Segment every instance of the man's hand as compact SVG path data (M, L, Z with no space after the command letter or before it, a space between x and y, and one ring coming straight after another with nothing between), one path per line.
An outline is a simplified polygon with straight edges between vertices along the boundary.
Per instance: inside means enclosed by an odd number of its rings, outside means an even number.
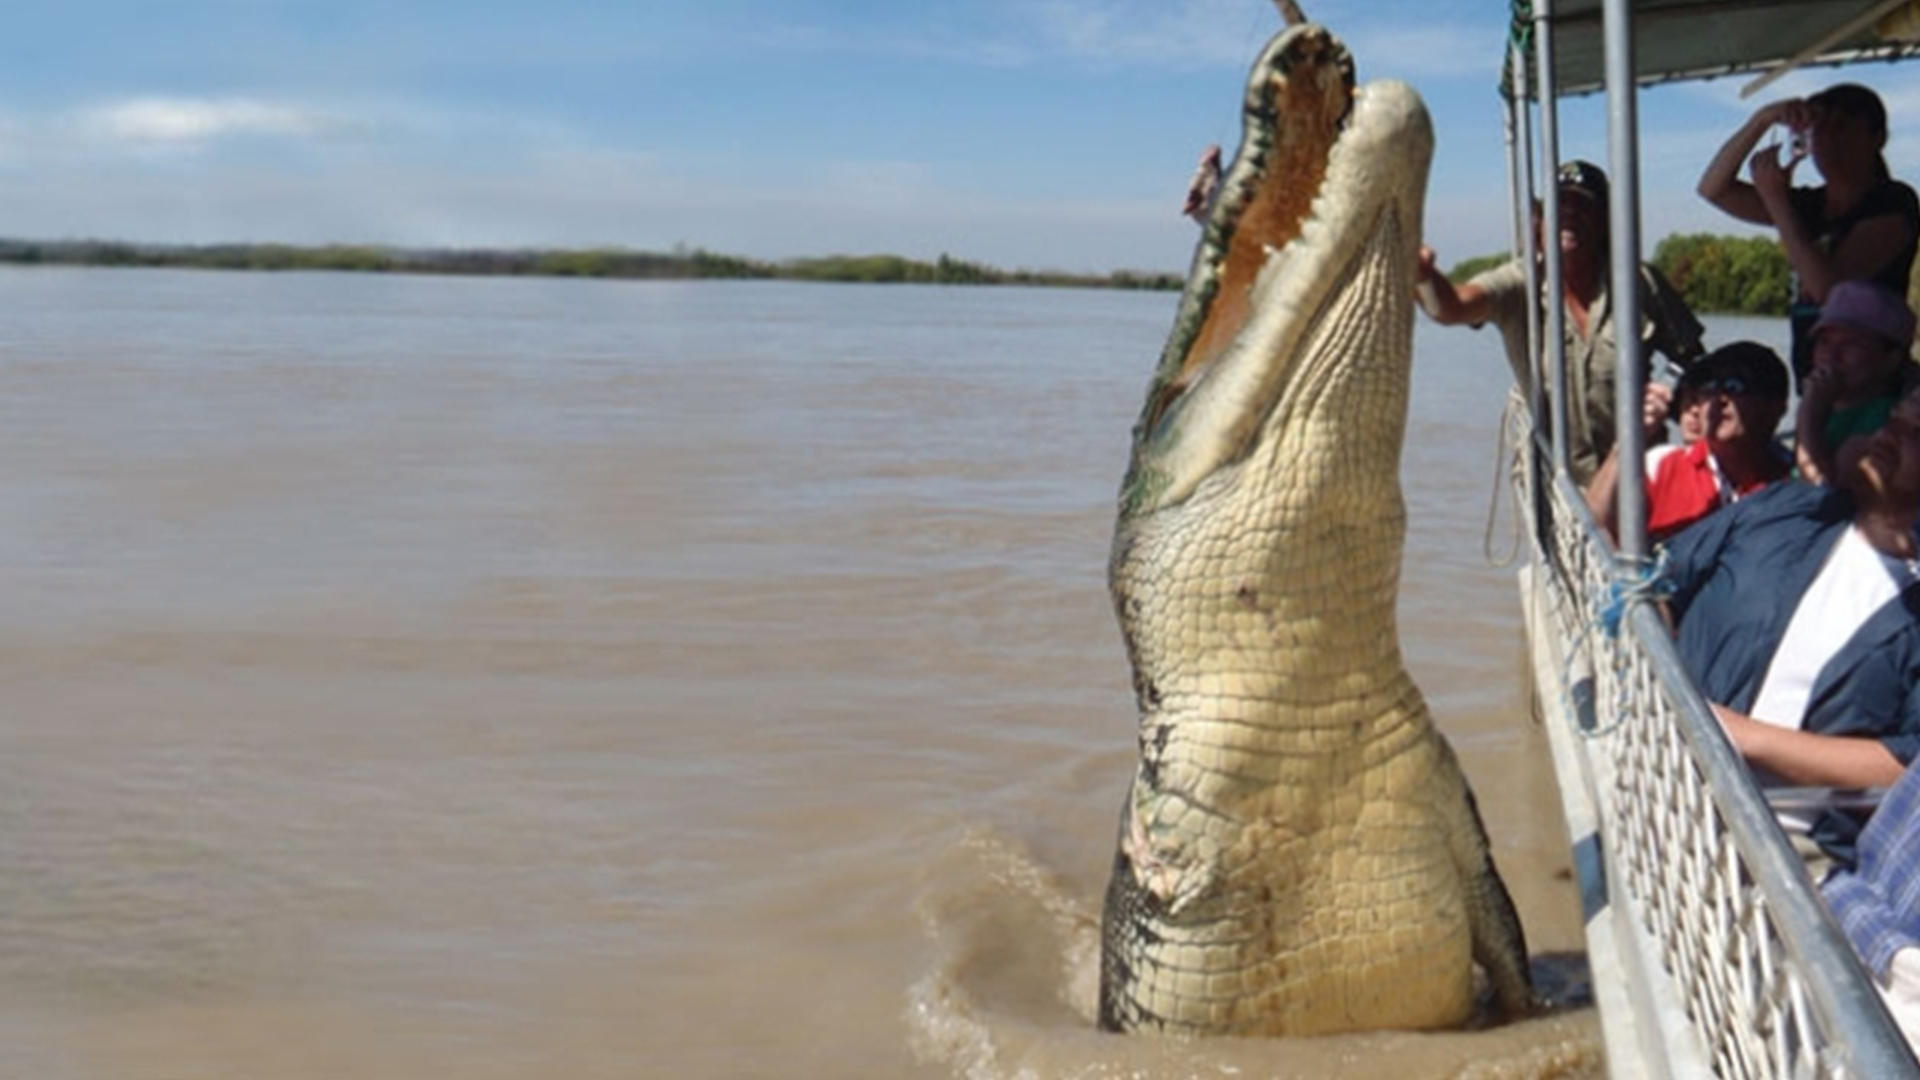
M1769 123L1783 125L1796 132L1805 131L1811 127L1816 117L1816 110L1803 98L1787 98L1763 107L1762 114L1769 116Z
M1791 184L1793 170L1801 159L1800 155L1792 156L1785 164L1780 161L1780 146L1774 145L1758 149L1749 160L1749 165L1753 186L1763 202L1772 210L1786 206L1787 193Z
M1437 253L1430 247L1422 243L1418 249L1414 279L1416 303L1432 318L1443 323L1457 320L1450 312L1448 302L1443 300L1439 290L1444 286L1450 295L1453 308L1458 306L1457 294L1437 264Z
M1801 408L1811 410L1823 416L1830 413L1839 387L1839 379L1833 366L1816 363L1806 377L1801 390Z
M1222 151L1215 143L1205 149L1199 159L1183 204L1182 213L1204 224L1220 183L1222 171Z

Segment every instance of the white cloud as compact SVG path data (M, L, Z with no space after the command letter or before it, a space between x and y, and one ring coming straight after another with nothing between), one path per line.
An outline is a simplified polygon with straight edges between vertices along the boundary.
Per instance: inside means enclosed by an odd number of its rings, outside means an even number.
M1382 22L1365 23L1343 36L1356 60L1356 66L1363 82L1382 77L1409 80L1470 76L1491 87L1498 78L1504 42L1499 24L1447 24L1425 23L1415 26Z
M9 159L19 155L23 147L26 136L26 126L16 117L4 111L0 111L0 164L4 164Z
M1189 0L1178 4L1142 3L1137 0L1052 0L1028 8L1041 40L1065 54L1083 58L1174 64L1201 62L1243 65L1282 24L1276 9L1219 0Z
M825 26L774 23L758 28L760 46L779 52L881 56L955 62L993 68L1018 68L1031 65L1040 58L1035 43L966 29L943 32L873 28L849 29Z
M1001 0L999 4L965 7L962 14L933 23L918 17L902 24L853 27L778 22L759 29L762 44L781 50L931 58L990 67L1031 67L1063 58L1093 64L1136 64L1155 67L1242 66L1282 24L1277 9L1241 0Z
M1037 37L1056 51L1079 57L1176 65L1199 63L1243 67L1284 24L1276 7L1239 0L1184 0L1175 4L1149 0L1051 0L1019 9L1035 23ZM1496 70L1504 35L1500 18L1466 22L1430 5L1414 24L1396 9L1377 4L1309 2L1308 18L1323 17L1327 26L1353 49L1365 79L1379 74L1405 78L1487 74Z
M246 99L206 99L143 97L92 108L79 115L78 126L84 134L107 141L155 144L195 144L232 136L313 137L339 125L335 120L323 114L288 106Z
M995 68L1030 68L1063 61L1097 67L1124 66L1168 70L1222 67L1240 72L1284 24L1276 5L1245 0L1001 0L962 7L964 15L857 26L776 21L758 28L759 45L778 51L930 59ZM1409 21L1402 7L1362 0L1312 0L1308 17L1325 16L1325 23L1355 52L1364 78L1434 79L1469 75L1487 81L1494 78L1505 35L1504 19L1456 9L1442 0L1425 0L1417 21Z

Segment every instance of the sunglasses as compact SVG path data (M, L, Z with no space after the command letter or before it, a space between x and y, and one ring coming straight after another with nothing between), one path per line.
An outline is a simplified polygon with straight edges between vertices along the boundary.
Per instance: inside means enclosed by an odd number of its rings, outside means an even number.
M1697 386L1697 392L1703 395L1713 395L1717 394L1740 395L1748 393L1751 388L1749 384L1742 376L1730 375L1702 381Z

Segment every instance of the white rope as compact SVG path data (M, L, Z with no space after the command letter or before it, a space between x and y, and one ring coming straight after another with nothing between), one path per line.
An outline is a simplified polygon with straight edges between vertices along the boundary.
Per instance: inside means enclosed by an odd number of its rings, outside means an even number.
M1521 511L1517 504L1510 520L1511 550L1502 555L1494 552L1494 532L1503 490L1510 490L1515 486L1507 482L1507 475L1521 467L1521 454L1526 437L1524 425L1520 422L1526 406L1516 387L1510 393L1503 411L1499 431L1496 435L1492 485L1483 537L1483 556L1490 567L1497 569L1511 568L1518 559L1524 539Z

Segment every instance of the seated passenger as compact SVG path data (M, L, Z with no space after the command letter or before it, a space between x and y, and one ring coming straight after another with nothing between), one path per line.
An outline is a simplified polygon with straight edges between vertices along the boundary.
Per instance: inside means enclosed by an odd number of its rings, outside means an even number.
M1911 1047L1920 1053L1920 767L1910 767L1883 799L1859 837L1857 866L1835 872L1822 885L1822 892L1846 937L1875 981L1878 990Z
M1915 317L1903 297L1870 282L1850 281L1834 285L1813 329L1813 367L1806 380L1796 424L1796 455L1801 477L1813 483L1828 483L1836 450L1850 437L1871 433L1884 423L1912 370L1907 358L1915 327Z
M1773 485L1680 533L1668 544L1669 611L1677 626L1678 655L1763 786L1873 787L1891 785L1920 753L1920 589L1915 588L1920 552L1914 529L1920 518L1920 394L1902 400L1887 424L1870 437L1852 440L1837 461L1834 488L1789 481ZM1853 830L1835 815L1825 814L1812 834L1821 845L1844 856ZM1815 823L1783 821L1790 829Z
M1772 350L1748 340L1725 345L1695 365L1676 387L1676 402L1685 385L1705 403L1705 436L1690 445L1656 457L1650 450L1646 475L1647 536L1658 542L1714 511L1789 475L1792 464L1773 437L1787 406L1789 380L1786 365ZM1587 502L1598 523L1611 535L1617 535L1618 451L1609 454L1587 491Z

